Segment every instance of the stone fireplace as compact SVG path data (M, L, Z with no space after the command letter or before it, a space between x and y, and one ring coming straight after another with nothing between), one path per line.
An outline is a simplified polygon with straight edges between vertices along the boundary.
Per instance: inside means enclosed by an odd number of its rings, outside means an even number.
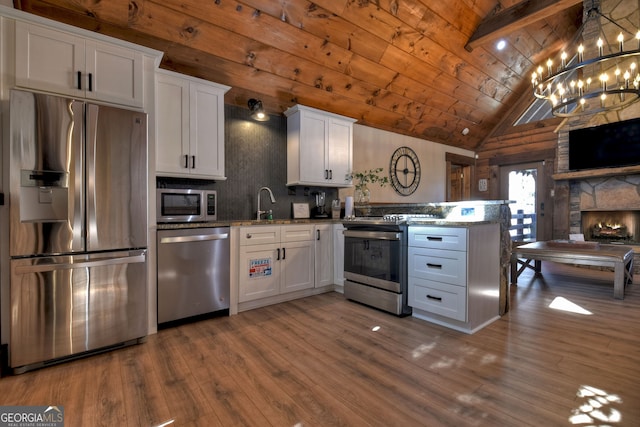
M640 175L623 175L607 177L570 180L570 233L582 233L589 240L627 240L626 244L640 244ZM624 232L616 226L625 226L626 232ZM599 224L603 226L599 230L595 227ZM607 239L607 233L611 238ZM622 236L623 232L626 236Z
M636 245L640 244L640 210L589 210L581 212L582 233L586 241L594 241L604 243L632 245Z

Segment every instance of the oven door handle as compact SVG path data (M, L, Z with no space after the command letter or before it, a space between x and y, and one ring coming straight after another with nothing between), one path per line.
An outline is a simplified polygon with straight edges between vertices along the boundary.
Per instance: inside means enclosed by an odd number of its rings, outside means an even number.
M376 240L401 240L402 236L402 232L393 232L371 231L362 231L348 230L344 230L342 234L346 237L350 237Z

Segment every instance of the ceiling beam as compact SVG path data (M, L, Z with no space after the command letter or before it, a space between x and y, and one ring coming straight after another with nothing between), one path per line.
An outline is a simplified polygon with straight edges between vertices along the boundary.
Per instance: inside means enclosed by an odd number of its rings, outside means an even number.
M538 21L562 12L571 7L582 2L582 0L526 0L512 6L497 14L484 19L480 24L465 46L466 51L470 51L479 46L506 36L526 26Z

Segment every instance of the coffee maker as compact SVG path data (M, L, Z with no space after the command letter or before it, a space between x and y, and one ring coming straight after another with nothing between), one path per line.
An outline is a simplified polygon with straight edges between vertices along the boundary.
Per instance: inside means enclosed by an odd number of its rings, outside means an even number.
M329 216L328 215L325 209L326 197L326 196L325 192L316 192L315 195L316 202L315 215L316 218L326 218Z

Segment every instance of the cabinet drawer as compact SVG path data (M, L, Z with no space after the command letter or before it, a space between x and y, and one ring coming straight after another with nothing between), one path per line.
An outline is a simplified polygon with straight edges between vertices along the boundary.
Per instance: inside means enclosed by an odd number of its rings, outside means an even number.
M467 251L467 229L464 227L443 227L421 226L410 226L409 230L408 245L411 246L428 248Z
M309 241L314 240L314 225L287 225L282 227L281 236L282 242L288 242Z
M460 321L465 322L467 317L466 314L466 288L415 278L410 278L408 289L408 304L412 307Z
M466 263L467 252L440 250L410 247L408 257L408 273L409 277L414 277L446 283L464 287L466 283L467 270Z
M281 229L280 226L254 226L250 227L241 227L240 232L240 245L243 246L267 244L273 243L280 244L280 233Z

